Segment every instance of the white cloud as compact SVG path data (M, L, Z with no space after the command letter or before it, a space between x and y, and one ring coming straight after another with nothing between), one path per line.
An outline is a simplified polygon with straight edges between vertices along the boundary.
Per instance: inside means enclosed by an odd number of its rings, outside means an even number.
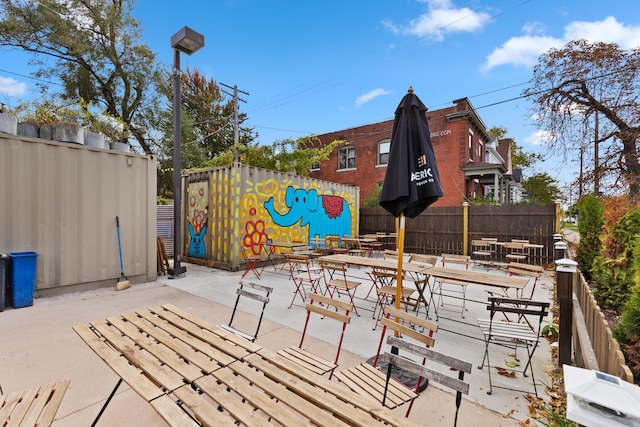
M27 84L23 82L19 82L12 78L0 77L0 94L10 97L19 97L26 93L28 89Z
M439 41L443 40L445 35L449 33L464 32L472 32L484 27L487 22L491 19L490 15L486 13L473 11L467 7L459 8L455 8L450 0L422 0L419 2L428 4L428 12L410 21L407 26L399 26L388 21L383 22L384 25L395 33L402 33L414 35L421 37L429 37Z
M510 64L531 67L535 65L540 55L545 52L554 47L561 47L564 43L562 40L544 36L535 36L527 35L525 36L512 38L496 49L489 55L482 69L486 71L501 65Z
M384 95L392 93L382 88L378 88L371 91L362 95L357 98L354 105L357 107L359 107L364 104L378 97Z
M554 137L552 133L547 131L541 130L537 130L537 131L525 138L525 142L534 146L544 146L553 141Z
M615 17L606 17L603 21L593 22L574 22L568 25L565 29L565 40L570 40L585 39L591 42L599 41L619 44L621 48L628 49L640 47L640 27L626 26L622 23L618 22Z
M537 61L539 56L553 47L559 48L565 45L568 41L581 39L585 39L592 43L598 41L619 44L623 49L627 49L640 47L640 26L626 26L618 21L613 17L608 17L602 21L590 22L575 21L567 25L561 38L555 38L541 34L542 27L537 23L527 23L522 30L525 35L512 38L489 54L482 69L486 71L498 66L510 64L518 66L532 67Z

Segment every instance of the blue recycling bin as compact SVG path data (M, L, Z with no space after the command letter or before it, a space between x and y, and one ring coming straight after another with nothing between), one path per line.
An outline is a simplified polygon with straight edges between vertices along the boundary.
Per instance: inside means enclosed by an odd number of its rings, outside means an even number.
M37 265L37 258L38 254L35 252L11 252L9 255L9 289L12 301L12 307L17 308L33 306L33 297L35 288Z
M5 298L7 287L7 275L9 259L8 255L4 254L0 254L0 312L4 311L6 296Z

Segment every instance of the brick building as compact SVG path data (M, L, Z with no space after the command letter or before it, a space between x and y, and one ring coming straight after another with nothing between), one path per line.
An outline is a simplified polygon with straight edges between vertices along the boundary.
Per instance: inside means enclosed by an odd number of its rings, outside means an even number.
M456 206L477 197L488 197L500 203L511 203L521 201L520 170L513 171L511 165L511 139L498 140L488 136L486 126L466 97L455 101L452 107L426 112L444 195L435 206ZM389 120L321 135L317 137L325 145L335 140L343 140L349 143L339 147L332 153L330 158L311 170L310 177L360 187L361 203L378 185L382 185L386 171L393 120Z

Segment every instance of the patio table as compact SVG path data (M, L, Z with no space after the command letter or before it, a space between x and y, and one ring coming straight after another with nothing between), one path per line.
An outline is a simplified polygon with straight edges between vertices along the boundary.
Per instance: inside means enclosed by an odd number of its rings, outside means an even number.
M379 402L360 396L340 384L306 370L269 350L235 335L169 304L75 326L74 329L82 339L119 377L116 387L95 420L94 425L110 401L118 386L124 381L151 405L169 425L183 426L268 425L321 425L354 426L388 425L395 426L418 426L411 421L381 406Z

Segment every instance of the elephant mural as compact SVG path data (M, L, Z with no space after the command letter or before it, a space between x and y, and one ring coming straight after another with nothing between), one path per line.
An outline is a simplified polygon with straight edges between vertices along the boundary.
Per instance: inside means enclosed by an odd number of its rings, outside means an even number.
M340 196L328 195L319 195L316 189L305 190L300 188L296 189L290 186L286 189L285 204L290 209L286 212L280 213L275 210L273 197L263 204L270 215L274 223L282 227L289 227L299 222L301 227L308 226L308 243L316 235L323 239L327 234L343 236L351 234L351 213L347 201Z

